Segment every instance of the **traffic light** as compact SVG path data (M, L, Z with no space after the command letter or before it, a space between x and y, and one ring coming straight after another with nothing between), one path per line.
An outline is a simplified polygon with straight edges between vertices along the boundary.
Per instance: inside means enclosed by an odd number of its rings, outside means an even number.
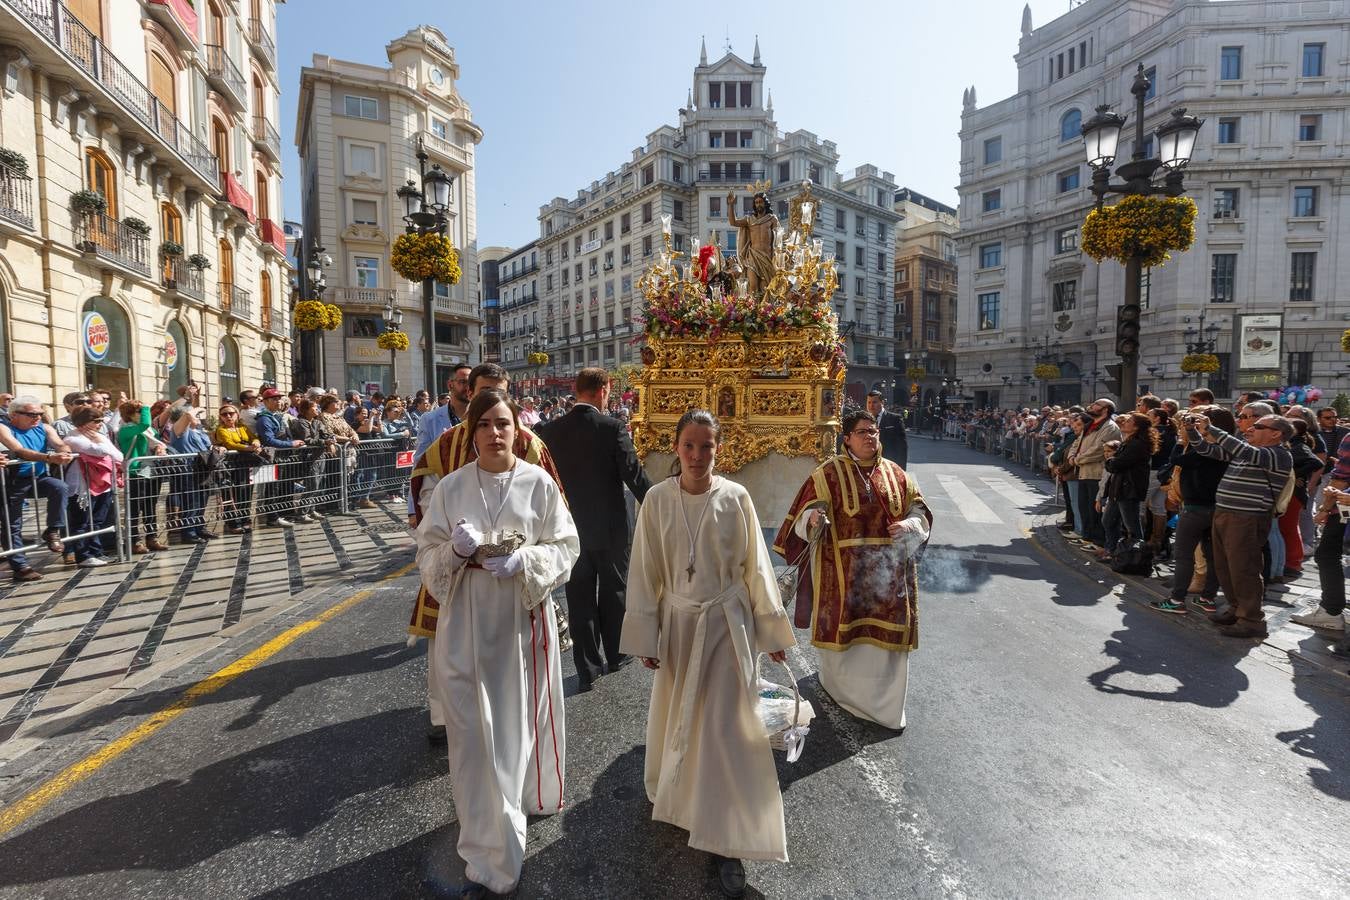
M1122 364L1109 364L1105 366L1106 374L1104 381L1106 387L1109 394L1120 397Z
M1121 357L1130 357L1136 355L1139 349L1139 340L1141 307L1137 304L1126 304L1118 307L1116 339L1116 354Z

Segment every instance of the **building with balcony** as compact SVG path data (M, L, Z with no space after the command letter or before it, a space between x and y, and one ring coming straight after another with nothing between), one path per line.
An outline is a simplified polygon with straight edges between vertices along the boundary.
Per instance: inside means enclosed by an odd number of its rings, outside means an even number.
M1099 265L1079 251L1080 224L1094 202L1079 129L1102 103L1130 116L1117 157L1123 163L1132 152L1134 101L1129 88L1141 63L1151 81L1145 104L1146 151L1152 154L1152 133L1177 106L1205 120L1185 175L1186 192L1199 206L1194 247L1143 275L1139 384L1159 394L1181 397L1203 382L1223 398L1259 385L1240 370L1234 331L1239 314L1282 315L1279 385L1315 383L1326 390L1344 389L1349 376L1338 341L1350 315L1350 197L1344 189L1350 138L1344 114L1350 56L1350 0L1309 3L1290 0L1088 0L1040 28L1033 28L1029 9L1023 13L1016 94L987 106L978 106L973 88L966 93L961 132L958 335L959 373L976 404L1024 405L1075 401L1108 392L1105 367L1115 362L1116 311L1124 296L1124 266L1108 259ZM1210 378L1184 375L1178 366L1189 345L1211 343L1222 368ZM1031 373L1038 361L1058 362L1061 378L1039 384Z
M288 382L291 361L289 317L283 297L290 269L277 239L281 174L278 157L255 144L257 126L276 132L275 0L197 0L0 0L0 287L0 388L53 401L72 389L97 387L145 400L174 395L177 387L195 379L209 408L249 387ZM264 37L271 55L259 52Z
M895 315L897 368L901 374L891 399L927 409L943 397L949 398L956 393L945 388L956 375L954 352L957 311L957 210L907 187L894 193L895 210L901 217L895 232ZM912 367L923 368L925 375L916 379L904 374Z
M677 125L664 125L649 134L627 162L579 191L571 201L559 196L540 208L539 271L526 279L537 283L544 348L551 358L540 377L568 381L583 366L613 368L635 364L642 298L636 284L662 250L661 215L671 215L675 250L688 251L692 237L717 242L728 256L735 252L736 232L728 223L728 193L744 215L750 209L749 183L767 179L771 205L786 224L788 200L808 181L819 202L815 234L836 257L841 283L834 302L848 343L850 395L860 401L866 391L894 377L893 271L896 185L892 175L865 164L848 176L839 175L837 145L802 129L786 133L778 130L757 43L749 63L730 51L711 64L704 47Z
M459 71L454 52L438 29L422 25L385 45L388 67L342 61L317 53L301 73L296 139L301 161L303 226L306 237L324 245L334 261L325 298L344 309L342 334L327 334L322 342L322 380L329 386L355 390L376 383L387 392L392 382L389 352L376 348L375 339L384 328L383 311L391 300L402 309L411 349L395 358L405 390L422 388L427 346L421 282L408 282L391 269L391 241L404 231L404 206L395 191L411 179L420 186L418 149L453 177L447 234L458 251L463 274L459 284L434 284L434 338L437 390L444 389L455 364L480 361L481 316L476 225L474 152L483 135L456 86Z
M478 249L479 267L479 293L483 320L481 346L481 362L501 362L501 340L499 314L500 303L498 281L500 260L512 252L509 247L491 246Z

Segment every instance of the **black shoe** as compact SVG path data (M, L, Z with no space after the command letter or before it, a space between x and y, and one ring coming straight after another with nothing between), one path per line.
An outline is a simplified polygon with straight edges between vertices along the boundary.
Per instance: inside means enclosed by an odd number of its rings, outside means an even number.
M1234 624L1221 626L1219 630L1223 635L1236 638L1254 638L1263 640L1268 637L1268 631L1264 623L1256 622L1237 622Z
M631 655L621 654L614 663L609 664L607 668L607 674L612 674L626 667L632 663L634 658Z
M449 740L444 726L439 726L431 725L427 731L427 739L430 744L444 744Z
M731 898L739 898L744 896L746 883L744 868L740 860L713 855L713 861L718 873L719 885L724 896Z
M583 681L579 680L577 686L576 693L579 694L590 692L593 688L593 682L589 680Z

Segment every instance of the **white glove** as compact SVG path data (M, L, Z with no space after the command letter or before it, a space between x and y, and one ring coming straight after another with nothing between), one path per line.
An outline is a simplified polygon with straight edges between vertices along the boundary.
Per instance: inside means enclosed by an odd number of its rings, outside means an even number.
M523 557L519 551L515 551L506 556L486 558L481 563L482 567L496 578L510 578L520 573L523 569Z
M451 535L451 543L456 554L465 558L472 556L482 542L484 536L476 527L462 520L454 528Z

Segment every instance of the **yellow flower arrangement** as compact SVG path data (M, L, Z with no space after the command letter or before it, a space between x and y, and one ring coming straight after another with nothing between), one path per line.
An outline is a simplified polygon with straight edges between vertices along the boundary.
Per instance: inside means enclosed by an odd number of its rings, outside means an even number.
M1185 251L1192 246L1194 239L1194 221L1197 211L1196 203L1188 197L1162 198L1129 195L1113 206L1089 212L1083 224L1081 246L1083 251L1096 260L1111 258L1123 264L1137 256L1145 267L1160 266L1170 258L1169 251Z
M409 337L405 332L395 330L382 332L377 338L377 346L383 350L405 351L409 349L410 343Z
M1061 378L1061 371L1058 365L1050 363L1037 364L1033 369L1033 377L1042 380L1052 380Z
M294 314L294 322L297 330L308 331L326 328L327 320L326 304L316 300L307 300L296 303Z
M905 374L910 380L915 381L923 378L926 373L925 368L918 366L912 366L907 369Z
M1350 329L1346 329L1343 333L1341 339L1341 347L1343 352L1350 353Z
M1192 353L1183 357L1180 364L1181 371L1185 373L1197 374L1202 373L1213 373L1219 371L1220 365L1217 355L1202 353Z
M416 281L432 278L444 284L456 284L462 276L457 253L449 239L440 234L405 234L398 237L393 244L391 262L395 271L405 278Z
M547 365L550 358L547 353L540 351L536 351L528 354L527 359L528 364L534 366L540 366Z
M336 330L342 327L343 320L343 314L340 308L333 304L325 304L326 323L323 327L327 330Z

